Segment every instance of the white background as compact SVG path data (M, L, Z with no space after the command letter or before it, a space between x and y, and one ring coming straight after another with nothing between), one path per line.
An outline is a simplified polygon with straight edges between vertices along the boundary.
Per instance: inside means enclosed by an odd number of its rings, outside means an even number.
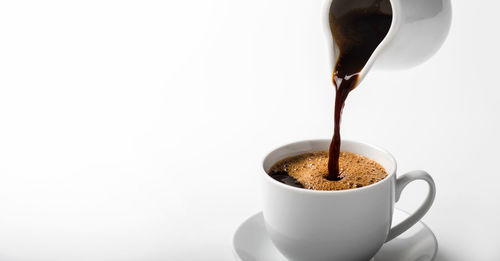
M260 210L258 172L260 160L266 152L287 142L311 138L330 138L333 127L333 94L326 54L326 43L320 20L320 0L276 0L92 1L0 1L0 261L89 260L232 260L231 247L232 233L243 220ZM342 129L343 137L376 144L390 150L397 159L401 172L420 168L431 172L437 184L438 192L435 204L424 220L436 234L440 245L438 261L474 260L485 261L500 260L500 187L499 156L500 110L497 62L500 58L498 30L499 1L453 1L454 18L448 39L440 51L426 63L409 71L372 72L349 97L345 109ZM398 207L410 211L419 205L426 191L425 184L415 183L405 190Z

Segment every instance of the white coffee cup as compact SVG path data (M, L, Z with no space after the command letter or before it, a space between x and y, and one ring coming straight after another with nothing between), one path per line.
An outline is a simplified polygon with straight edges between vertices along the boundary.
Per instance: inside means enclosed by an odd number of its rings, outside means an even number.
M388 177L372 185L348 190L336 191L318 191L299 188L287 185L273 179L267 173L274 163L282 159L303 153L328 150L331 140L307 140L286 145L274 150L265 157L261 174L263 182L263 213L266 226L269 236L276 247L287 259L295 261L366 261L375 255L384 243L393 239L411 227L422 218L432 205L435 195L435 185L431 176L424 171L418 170L407 173L398 178L396 176L396 162L392 155L386 151L374 146L354 141L342 140L341 150L358 154L365 156L380 163L388 172ZM423 180L427 182L430 188L426 199L416 212L403 222L391 228L391 224L394 205L399 199L402 191L407 184L416 180Z

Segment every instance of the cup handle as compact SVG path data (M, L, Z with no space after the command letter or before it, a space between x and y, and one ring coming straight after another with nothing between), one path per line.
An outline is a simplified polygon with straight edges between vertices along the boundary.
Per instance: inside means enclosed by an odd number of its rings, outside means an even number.
M403 175L396 180L395 197L395 201L398 202L400 198L401 193L406 186L410 183L417 180L423 180L427 182L429 186L429 191L427 197L421 206L410 216L405 220L396 226L391 229L385 242L387 242L395 238L410 228L422 218L430 208L432 205L435 197L436 191L435 184L431 176L427 172L420 170L416 170L407 173Z

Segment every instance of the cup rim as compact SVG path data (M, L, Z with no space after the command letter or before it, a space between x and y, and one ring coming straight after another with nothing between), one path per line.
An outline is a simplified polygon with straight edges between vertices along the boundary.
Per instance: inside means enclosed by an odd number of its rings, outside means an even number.
M264 163L269 156L274 153L288 146L293 145L297 145L301 143L316 142L331 142L327 139L310 139L308 140L302 140L285 144L273 150L265 155L261 162L261 175L265 176L264 178L272 184L281 188L300 193L313 194L331 194L350 193L359 192L363 191L370 190L387 182L391 182L390 181L394 175L395 177L397 170L397 163L393 155L386 150L378 146L362 142L351 140L342 140L342 143L353 143L357 145L365 146L380 152L388 156L393 166L392 172L387 174L389 175L382 180L372 184L359 188L355 188L343 190L316 190L294 187L280 182L272 178L267 172L264 167Z

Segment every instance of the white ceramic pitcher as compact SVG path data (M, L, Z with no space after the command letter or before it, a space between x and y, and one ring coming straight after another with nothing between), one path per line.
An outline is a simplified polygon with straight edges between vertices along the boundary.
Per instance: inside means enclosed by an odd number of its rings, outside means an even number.
M405 69L413 67L424 62L437 52L447 37L451 23L452 12L450 0L390 0L392 8L392 21L390 29L385 38L376 49L361 72L358 84L363 80L366 75L372 68L377 69ZM330 60L332 71L338 56L338 49L332 38L329 22L329 11L332 0L326 0L324 3L324 11L325 17L323 17L325 33L329 42ZM364 1L362 0L351 0L354 1Z

